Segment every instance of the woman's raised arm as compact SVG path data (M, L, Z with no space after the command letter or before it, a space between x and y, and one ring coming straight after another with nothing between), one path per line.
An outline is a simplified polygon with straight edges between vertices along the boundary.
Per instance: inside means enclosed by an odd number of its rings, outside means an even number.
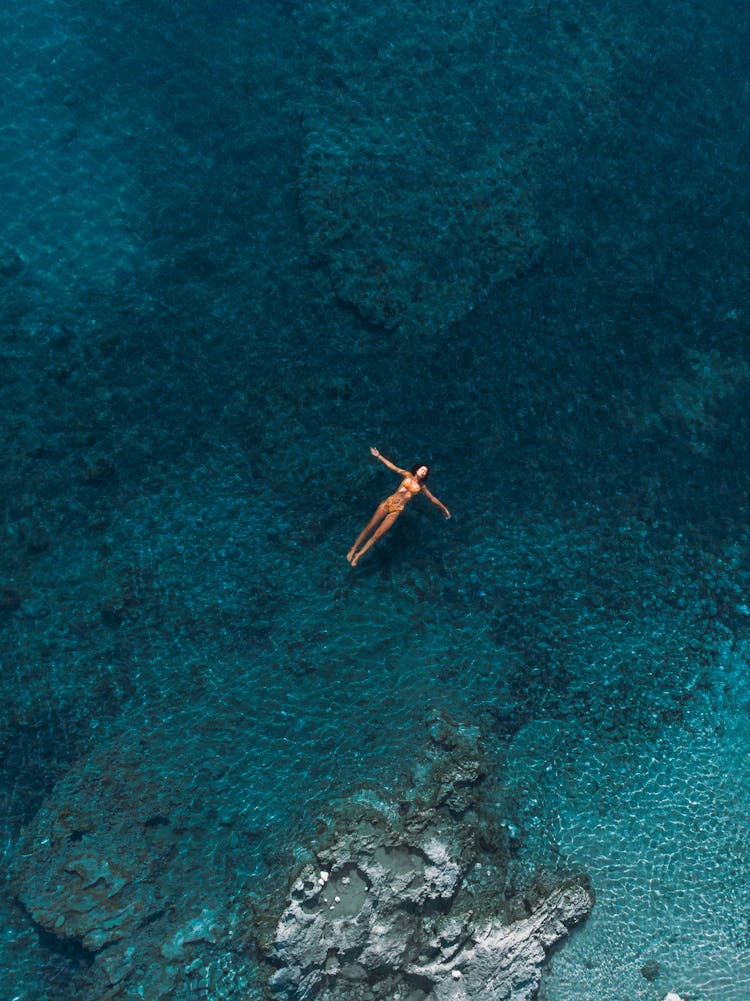
M405 477L411 475L409 471L401 468L397 466L380 454L377 448L371 446L370 450L371 454L382 462L391 470Z

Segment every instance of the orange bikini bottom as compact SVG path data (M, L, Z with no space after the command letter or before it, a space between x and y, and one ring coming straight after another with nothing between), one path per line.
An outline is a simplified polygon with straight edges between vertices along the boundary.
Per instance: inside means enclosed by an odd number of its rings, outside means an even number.
M386 512L389 513L399 513L404 510L405 500L393 494L391 497L387 498L385 502Z

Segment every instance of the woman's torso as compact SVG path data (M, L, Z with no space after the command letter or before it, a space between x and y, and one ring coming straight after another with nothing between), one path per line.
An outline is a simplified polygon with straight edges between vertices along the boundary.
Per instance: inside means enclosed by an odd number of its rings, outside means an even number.
M412 477L406 477L402 482L396 492L388 499L399 503L403 506L409 502L422 488L416 479Z

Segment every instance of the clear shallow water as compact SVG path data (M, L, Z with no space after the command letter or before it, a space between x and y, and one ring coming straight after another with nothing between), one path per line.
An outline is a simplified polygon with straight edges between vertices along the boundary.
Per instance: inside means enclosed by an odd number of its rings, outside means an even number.
M746 99L737 69L743 30L728 13L683 9L659 32L647 7L618 12L571 47L609 96L595 113L570 83L564 58L545 84L570 130L539 125L547 152L515 164L530 173L534 268L519 250L511 280L488 285L470 308L462 269L456 291L437 300L386 271L424 325L387 331L362 318L380 285L342 280L338 251L300 210L305 140L336 76L304 52L328 53L347 93L363 54L355 39L377 36L371 9L352 9L339 47L314 18L275 4L223 5L220 16L191 5L117 8L84 3L19 5L2 18L9 93L2 110L6 151L2 295L3 507L3 851L10 860L20 831L73 763L95 754L126 775L138 740L168 786L191 786L182 803L196 854L227 854L221 878L275 893L322 810L366 781L390 789L413 764L433 709L480 724L517 825L538 862L563 854L590 872L600 901L588 926L552 958L547 1001L653 996L670 988L704 1001L747 997L746 864L747 580L747 329L746 220L747 176L741 159ZM424 456L433 466L432 489L455 513L449 524L419 501L353 575L343 553L392 481L368 456L371 442L399 463ZM9 903L1 982L7 996L69 996L70 963L37 940ZM412 27L429 89L443 78L430 52L446 53L451 37L425 20ZM474 226L456 231L477 255L481 276L498 275ZM512 24L532 54L515 66L520 80L550 42ZM613 57L612 28L627 14L641 45L622 37L628 61ZM435 123L470 160L478 151L451 132L452 103ZM476 26L446 72L478 58ZM373 209L366 169L347 208ZM443 194L462 179L449 169L431 182ZM649 957L661 963L656 986L639 974ZM423 253L425 233L399 245L403 254ZM342 160L317 178L329 196ZM469 87L470 104L485 116L490 103ZM553 41L578 34L555 20ZM350 238L362 249L369 229L359 224ZM223 780L200 773L209 754ZM228 819L219 842L211 810ZM357 157L374 135L358 131ZM480 212L460 196L456 213Z
M650 740L597 741L597 736L542 724L520 738L518 752L530 751L530 769L523 781L535 790L549 835L565 855L588 868L597 887L598 903L591 920L551 962L542 997L570 997L585 976L587 997L612 996L615 982L632 997L651 998L655 988L639 973L646 962L655 960L659 965L658 987L673 987L683 994L708 998L745 997L748 989L748 959L746 925L748 898L746 811L748 795L747 742L747 659L726 651L715 667L727 688L718 706L707 699L705 710L686 727L667 726Z

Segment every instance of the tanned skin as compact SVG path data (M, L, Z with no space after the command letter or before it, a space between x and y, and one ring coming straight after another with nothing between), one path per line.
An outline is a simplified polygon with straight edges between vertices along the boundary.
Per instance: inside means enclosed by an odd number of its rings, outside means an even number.
M376 447L371 447L370 451L373 456L383 462L388 468L402 477L402 481L396 492L380 503L373 516L359 535L347 554L347 560L355 567L362 555L381 537L388 531L413 497L421 493L441 510L446 520L451 517L447 507L428 490L425 483L429 471L426 465L419 465L414 472L400 468L380 454Z

